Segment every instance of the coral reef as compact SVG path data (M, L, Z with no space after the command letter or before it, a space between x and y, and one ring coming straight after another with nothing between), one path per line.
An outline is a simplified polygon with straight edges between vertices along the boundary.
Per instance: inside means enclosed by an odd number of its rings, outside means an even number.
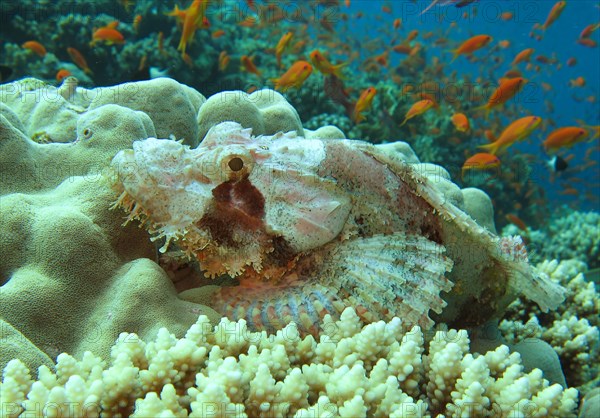
M171 282L159 266L151 260L156 258L156 251L146 232L134 227L122 227L122 216L108 209L114 195L101 175L116 152L131 145L136 140L156 134L152 120L143 112L112 104L70 114L65 109L78 106L60 97L54 110L57 115L66 114L70 118L56 118L56 124L45 122L70 143L36 143L26 136L28 123L42 126L36 118L37 109L48 108L56 97L48 94L56 88L44 86L38 90L13 91L23 86L24 81L2 87L4 104L14 104L29 94L39 98L34 106L16 106L0 116L1 200L0 229L2 233L0 244L3 255L1 270L0 314L2 321L0 364L5 364L12 358L21 358L33 369L64 351L81 354L88 349L105 357L119 332L129 328L150 339L162 324L181 334L196 319L199 311L216 318L208 308L179 299ZM154 89L161 83L151 83ZM43 118L51 122L50 114Z
M245 128L251 128L256 135L272 135L278 132L296 132L300 137L304 134L300 118L297 112L280 93L269 89L263 89L250 94L240 91L225 91L214 95L209 98L198 114L198 120L200 137L204 138L209 129L221 122L228 121L236 121Z
M566 300L554 312L542 313L530 303L519 298L509 306L504 320L500 324L501 332L510 344L519 343L526 346L530 339L540 338L550 344L559 355L568 386L579 388L583 394L600 383L596 365L600 362L599 305L599 298L594 283L585 279L583 273L586 269L585 263L577 260L565 260L560 262L553 260L538 264L537 269L552 280L564 286L566 290Z
M322 113L307 120L304 124L305 128L313 129L317 129L322 126L327 125L332 125L337 127L343 131L348 133L351 128L351 122L349 118L336 114L332 114Z
M40 368L37 380L32 379L29 370L18 360L12 360L4 369L0 393L6 417L50 411L78 415L188 416L229 415L238 417L279 416L346 416L359 417L444 416L517 415L575 417L578 393L575 389L549 384L537 368L525 374L518 354L503 346L482 355L470 353L467 331L453 330L426 335L417 326L404 334L402 321L397 318L364 326L353 309L347 308L337 322L325 316L323 329L328 330L316 341L311 335L301 339L292 323L274 334L248 332L244 319L234 323L224 317L214 328L206 316L201 316L180 340L162 327L153 341L145 342L135 334L123 332L111 350L111 359L108 364L89 352L82 354L80 361L66 354L58 356L55 374L45 365Z
M532 253L531 259L535 262L556 259L560 260L577 259L585 263L591 269L600 267L600 212L585 212L560 210L541 228L528 231L529 247ZM503 233L509 234L515 232L515 226L507 226ZM564 215L565 211L569 214Z
M361 1L183 0L175 3L156 0L8 0L0 5L0 290L0 417L69 415L210 416L556 416L600 417L600 304L596 287L600 282L600 164L598 94L598 25L559 28L566 22L584 22L598 5L543 2L524 21L518 1ZM530 115L544 122L525 139L517 132L510 150L494 156L494 164L461 169L485 143L496 141L514 120ZM460 52L474 40L466 27L480 27L492 42L467 55ZM544 146L567 123L573 136L563 137L559 148ZM522 79L521 90L504 93L499 80ZM408 120L407 111L424 99L432 106ZM299 61L310 76L298 83L292 69ZM448 327L465 331L434 332Z
M32 78L28 78L2 85L0 89L0 102L19 119L25 135L38 143L64 143L75 142L78 138L85 140L91 139L92 132L85 133L77 127L81 116L105 105L119 106L140 112L141 123L148 129L144 136L136 136L133 140L156 135L167 137L173 135L191 145L196 145L200 139L195 121L199 109L206 100L200 93L171 79L165 78L134 83L127 83L111 87L88 89L78 86L75 78L65 79L59 88L53 86ZM131 130L135 133L136 129L126 125L121 127L114 123L99 127L105 131L109 129ZM113 141L125 132L118 135L116 131L103 133ZM71 154L79 154L78 149L74 149ZM99 142L105 147L106 140Z
M3 254L0 273L0 366L5 368L1 396L9 415L71 400L116 413L131 413L139 396L138 415L153 414L163 407L174 413L202 408L203 396L238 404L255 416L265 402L291 398L286 414L305 414L333 405L338 414L371 413L390 415L395 404L433 413L453 413L472 397L482 401L483 408L521 408L506 395L527 382L532 386L519 392L523 399L549 410L572 411L575 393L544 382L531 363L516 366L518 356L501 348L481 360L469 354L466 339L457 347L438 346L439 360L434 360L437 346L417 341L418 358L412 368L420 370L414 384L410 368L403 367L406 385L397 387L380 369L376 361L395 351L401 342L371 335L386 325L378 321L361 331L353 313L345 314L343 326L352 331L342 336L338 361L331 346L307 337L301 341L299 354L290 345L283 349L289 362L273 368L268 356L279 349L263 341L260 353L246 343L237 343L238 352L210 337L190 352L190 343L176 341L204 313L197 325L210 328L221 316L208 307L214 288L191 289L182 293L168 271L161 268L151 236L143 229L122 225L123 214L108 209L117 197L109 186L124 174L109 171L110 162L120 151L145 144L141 139L164 135L178 140L153 140L188 150L202 140L211 115L223 115L218 102L172 80L162 79L95 89L82 88L75 78L68 78L57 88L35 79L26 79L0 87L0 211L1 250ZM478 189L460 189L441 166L421 162L407 143L397 142L378 145L360 145L390 167L406 167L405 180L431 205L446 212L444 235L452 236L453 219L466 223L476 233L470 246L489 239L500 246L492 251L493 260L524 267L519 240L495 238L492 206L486 194ZM333 125L304 130L294 109L277 93L264 89L254 95L229 91L229 97L255 97L249 118L241 107L230 108L228 118L262 126L265 133L292 130L276 137L300 149L300 142L343 144L344 133ZM481 275L464 273L472 269L464 262L454 265L454 289L442 298L449 303L442 315L432 314L435 321L462 316L461 305L479 309L469 295L481 288ZM547 341L564 347L560 357L572 362L567 377L581 362L582 338L559 332L566 326L591 341L594 333L586 332L584 321L559 323ZM265 362L247 382L247 398L236 398L221 379L209 382L229 367L241 369L244 357L251 354ZM307 387L303 372L319 379L328 396L318 399L318 388L303 389L305 400L296 397L298 385ZM522 288L518 287L502 295L490 316L500 315L504 307ZM456 356L455 368L447 381L436 377L451 356ZM476 367L478 378L491 384L490 389L465 386ZM590 289L571 299L592 312ZM516 380L508 382L493 357L502 357ZM339 149L339 164L355 177L356 171ZM447 255L455 256L463 246L445 238L449 245ZM361 380L356 386L342 385L346 373ZM323 365L305 371L302 365L315 358ZM207 366L205 377L196 379L190 370ZM26 374L41 366L37 384ZM298 365L287 379L282 370L288 364ZM240 327L245 323L224 321L220 327ZM377 341L377 348L361 347L361 341ZM110 348L121 331L128 332L115 347ZM248 133L237 126L234 130L246 141ZM262 392L255 388L262 383L273 390ZM220 141L209 134L205 146ZM358 257L361 246L346 249ZM404 331L408 331L411 318L404 318ZM341 326L333 317L326 326ZM403 237L402 249L413 244ZM511 389L505 394L497 388L505 385ZM401 324L390 317L388 327ZM584 286L573 279L567 286ZM361 390L370 380L377 385ZM293 152L280 161L288 164ZM294 245L305 245L300 235ZM398 251L400 243L385 250ZM477 286L464 281L471 276ZM209 366L212 352L216 366ZM239 355L239 361L226 359ZM553 383L560 380L548 374ZM306 139L295 136L302 131Z
M579 418L594 418L600 415L600 388L596 387L589 392L583 399L579 414Z
M202 139L203 135L196 124L190 122L194 120L200 109L206 101L205 97L196 90L169 78L159 78L154 80L142 81L114 86L94 89L92 99L89 106L89 110L108 104L114 104L128 107L134 110L142 111L150 117L154 123L157 137L169 137L173 136L192 146L196 146Z

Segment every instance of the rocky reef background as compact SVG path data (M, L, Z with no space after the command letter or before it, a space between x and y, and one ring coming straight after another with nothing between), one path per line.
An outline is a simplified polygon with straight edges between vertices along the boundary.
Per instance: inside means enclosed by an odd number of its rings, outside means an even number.
M376 143L390 139L407 141L417 152L421 161L444 166L461 185L482 188L492 197L495 207L495 222L500 228L508 223L506 215L516 215L533 228L541 228L551 211L546 191L537 179L548 174L540 171L540 163L532 163L532 155L509 154L502 159L503 170L496 176L479 173L459 179L462 164L484 137L484 124L478 124L468 133L458 132L450 122L452 112L467 112L484 99L489 86L447 71L440 59L426 49L424 41L417 41L423 47L408 56L393 52L380 58L352 38L351 21L339 1L274 5L257 3L254 9L244 2L226 0L214 2L206 12L211 25L208 30L198 30L184 60L177 48L181 32L174 17L168 15L174 5L156 1L39 2L30 0L22 2L4 2L3 7L3 63L13 69L13 78L33 76L54 84L58 70L66 69L76 77L82 86L108 86L149 77L149 69L164 70L171 77L209 96L221 91L238 90L250 92L257 88L273 86L270 81L299 58L306 59L310 50L335 42L337 52L330 51L331 59L340 62L363 61L359 66L349 65L341 87L351 102L357 99L362 89L372 85L378 91L367 123L355 124L341 105L331 98L341 93L327 87L323 76L315 72L300 89L287 91L287 99L296 109L304 125L311 129L333 124L343 130L348 138L369 140ZM93 30L116 21L125 41L122 45L101 44L90 46ZM414 123L398 127L412 102L424 97L435 99L436 109ZM275 43L287 29L295 32L293 44L283 56L281 69L277 65L274 52ZM22 41L30 39L43 41L48 53L41 57L21 47ZM67 48L76 48L87 60L92 73L86 73L71 60ZM253 57L261 76L246 72L238 63L242 55ZM575 205L595 197L583 192L567 203ZM508 103L502 115L508 117L519 115L518 107ZM225 69L219 69L219 57L224 51L230 60ZM487 125L502 126L501 116L493 116ZM564 188L574 188L569 179L565 179ZM373 40L368 45L383 46ZM226 35L214 36L221 29ZM133 24L139 15L140 23ZM243 24L249 18L253 23Z

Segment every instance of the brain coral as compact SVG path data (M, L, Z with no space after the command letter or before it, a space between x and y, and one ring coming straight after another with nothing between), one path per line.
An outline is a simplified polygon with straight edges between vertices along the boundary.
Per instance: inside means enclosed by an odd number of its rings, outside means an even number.
M31 78L0 86L1 112L0 117L0 249L3 255L0 265L0 364L4 365L12 358L22 358L33 370L42 364L52 365L50 359L65 351L82 354L87 349L107 358L111 346L120 331L131 330L150 338L164 325L180 334L203 312L216 320L216 314L203 306L179 299L170 279L155 262L156 251L146 232L134 227L122 227L122 215L108 209L114 196L103 176L111 159L119 150L130 147L133 141L155 135L157 130L171 130L169 123L163 125L160 114L153 114L154 120L143 111L114 104L98 104L98 97L108 94L103 90L87 90L79 88L63 97L60 90ZM170 79L139 85L137 99L142 100L146 91L163 92L163 105L172 107L187 99L190 109L187 121L179 120L179 128L195 127L196 106L201 104L200 94ZM139 105L126 99L123 104Z
M144 112L154 121L156 128L156 135L161 138L172 136L181 139L193 146L197 145L202 137L199 133L197 125L189 122L197 116L199 110L206 101L205 97L195 90L170 78L160 78L152 80L121 84L116 86L95 89L93 98L88 108L93 109L108 104L116 104Z
M111 361L107 363L87 351L79 360L66 354L58 356L55 374L43 365L35 382L28 369L18 360L11 361L4 370L0 393L6 417L47 411L59 414L70 410L73 415L172 416L218 416L253 417L264 416L325 417L488 416L535 416L576 417L577 390L548 384L538 368L524 374L519 355L502 346L483 355L469 353L469 339L466 331L449 331L426 335L417 326L404 334L400 318L363 325L353 309L347 308L336 323L327 315L318 342L311 336L300 339L296 327L291 324L271 335L249 332L244 321L232 322L225 318L215 327L202 315L180 340L162 327L154 341L145 342L133 333L122 333L111 351Z
M200 139L194 122L197 112L206 99L199 93L189 87L167 78L156 79L142 82L121 84L116 86L91 89L79 88L75 79L71 77L65 80L59 88L48 85L39 80L29 78L2 85L0 89L0 101L18 117L24 129L23 133L37 142L50 142L65 143L74 141L79 116L107 104L114 104L142 112L152 121L154 128L151 135L155 135L154 131L163 138L172 135L179 139L185 139L190 145L196 145Z
M300 118L297 112L285 99L280 93L269 89L261 89L250 94L240 91L225 91L214 95L209 98L198 114L199 134L202 139L211 127L221 122L228 121L235 121L239 123L245 128L251 128L256 135L295 131L300 135L304 133Z

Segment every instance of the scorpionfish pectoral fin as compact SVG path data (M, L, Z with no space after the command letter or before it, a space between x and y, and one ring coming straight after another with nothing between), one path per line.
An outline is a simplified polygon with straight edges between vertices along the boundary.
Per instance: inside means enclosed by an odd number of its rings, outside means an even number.
M421 236L396 233L387 235L379 235L329 244L326 257L315 259L308 255L306 259L298 262L299 270L310 271L310 277L302 277L302 273L287 286L278 286L250 289L239 287L224 287L215 299L216 308L232 319L245 319L250 328L260 330L284 326L293 321L301 333L316 335L320 321L326 314L330 314L334 320L338 320L345 307L353 306L366 323L398 316L408 328L417 324L426 329L434 325L429 315L430 309L439 314L446 304L439 294L450 290L454 284L445 277L454 264L444 253L444 247ZM308 268L311 263L317 264Z
M447 303L439 296L442 291L449 292L454 284L444 276L452 269L453 263L444 253L445 247L422 236L403 233L394 233L387 235L376 235L368 238L349 241L335 247L326 261L327 266L319 277L321 284L334 290L347 306L354 306L359 314L368 322L398 317L408 326L417 325L427 329L435 325L429 315L430 309L439 314Z

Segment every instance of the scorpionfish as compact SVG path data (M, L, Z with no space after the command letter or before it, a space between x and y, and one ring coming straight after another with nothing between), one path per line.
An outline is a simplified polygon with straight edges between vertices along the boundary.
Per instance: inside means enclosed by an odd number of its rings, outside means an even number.
M535 273L528 263L525 249L519 237L498 238L445 198L429 178L421 174L396 153L363 141L302 138L293 133L279 133L273 136L255 136L235 122L224 122L213 127L196 149L174 140L150 138L134 142L132 150L122 150L113 158L114 188L121 194L115 204L129 212L127 222L140 219L154 238L164 240L161 252L174 245L198 264L208 279L226 275L236 280L234 285L221 286L211 298L210 307L233 319L244 318L251 329L282 327L294 320L301 332L314 334L326 313L337 319L346 306L353 306L366 323L398 316L406 324L430 328L437 320L464 325L480 323L497 315L521 292L545 309L552 309L563 300L562 288Z

